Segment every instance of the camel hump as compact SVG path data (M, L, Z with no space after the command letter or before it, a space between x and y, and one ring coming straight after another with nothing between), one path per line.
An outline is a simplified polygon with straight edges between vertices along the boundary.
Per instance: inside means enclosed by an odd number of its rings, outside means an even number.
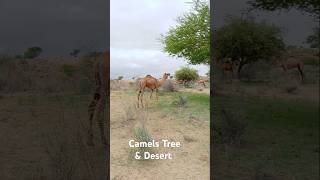
M151 78L152 76L148 74L148 75L145 76Z

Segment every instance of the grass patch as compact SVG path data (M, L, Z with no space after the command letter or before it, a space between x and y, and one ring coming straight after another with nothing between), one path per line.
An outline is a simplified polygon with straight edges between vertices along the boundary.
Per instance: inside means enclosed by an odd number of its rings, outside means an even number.
M234 174L238 177L242 176L246 179L254 177L258 174L266 174L266 176L275 177L282 179L319 179L319 144L319 116L318 105L307 102L300 102L288 100L268 99L259 100L252 98L243 99L239 97L215 97L214 109L216 122L222 120L220 112L223 107L231 111L245 113L248 125L243 137L245 144L241 147L237 147L232 150L232 155L228 158L224 156L223 146L217 143L214 150L215 172L217 179L233 178L229 174Z
M304 59L304 64L306 65L319 66L319 57L309 57Z
M175 117L184 118L188 117L191 115L196 117L202 120L207 121L209 120L210 106L210 96L205 94L196 93L182 92L175 92L173 93L164 93L160 96L158 101L154 101L154 103L151 107L150 110L155 111L160 111L165 114L169 114ZM187 105L183 107L185 108L179 108L181 107L177 106L176 102L180 102L181 97L182 97L187 100Z

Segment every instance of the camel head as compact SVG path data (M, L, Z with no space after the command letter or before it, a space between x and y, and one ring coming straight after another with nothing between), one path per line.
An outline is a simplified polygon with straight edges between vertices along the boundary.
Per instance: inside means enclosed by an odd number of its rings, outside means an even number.
M164 73L163 78L161 78L165 80L169 78L167 77L170 77L170 73Z

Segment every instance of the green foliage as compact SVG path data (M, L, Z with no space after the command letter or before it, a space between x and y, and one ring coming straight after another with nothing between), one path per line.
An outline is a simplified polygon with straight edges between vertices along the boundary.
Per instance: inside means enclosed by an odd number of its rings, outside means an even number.
M122 80L123 78L123 76L118 76L117 80Z
M284 9L290 10L291 8L295 8L302 12L307 13L316 17L318 17L320 12L320 1L316 0L251 0L247 3L253 8L271 11L279 10Z
M306 42L311 45L309 46L312 48L318 48L319 50L320 46L320 31L319 27L315 28L314 29L314 34L311 35L307 37L307 41Z
M186 81L190 81L197 80L199 77L197 70L190 68L186 67L182 67L182 68L176 71L175 74L175 79L180 80Z
M42 50L40 47L32 47L30 48L29 48L25 51L23 57L24 55L24 58L32 59L39 56L41 54Z
M134 135L137 141L142 142L150 142L152 141L152 137L150 135L148 131L145 127L146 126L141 126L143 127L138 127L134 129Z
M74 65L65 64L63 65L62 66L62 71L65 76L69 77L73 77L76 71L76 67L72 66Z
M164 45L164 51L168 53L169 55L177 57L182 57L186 59L190 64L209 64L210 54L210 12L208 4L205 2L197 2L191 12L187 13L182 16L178 17L177 22L178 24L174 27L170 28L168 32L164 35L162 35L162 42Z
M275 56L280 56L284 49L284 45L283 41L281 37L281 32L279 28L273 25L268 24L264 22L259 23L252 19L245 19L233 17L230 17L227 24L216 31L214 37L215 51L215 55L217 59L229 58L233 60L240 60L238 71L239 74L241 69L244 65L263 59L264 60L271 60Z

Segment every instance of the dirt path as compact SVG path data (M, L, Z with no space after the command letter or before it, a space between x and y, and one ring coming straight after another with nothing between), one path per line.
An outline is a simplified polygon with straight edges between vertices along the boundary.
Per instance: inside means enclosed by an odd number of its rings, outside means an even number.
M175 179L179 180L198 179L209 179L209 121L199 121L192 123L175 118L157 111L150 112L146 115L145 126L153 138L158 141L162 139L168 139L174 141L179 141L183 144L181 148L157 149L158 152L170 152L174 155L172 160L147 160L141 161L133 159L132 149L129 148L128 141L133 138L133 128L139 125L141 122L138 117L131 120L126 120L124 108L134 102L135 98L123 92L118 91L111 93L111 100L110 104L111 108L111 179L116 180L144 179L149 180L160 180L164 179L168 180ZM138 114L145 113L138 110Z

